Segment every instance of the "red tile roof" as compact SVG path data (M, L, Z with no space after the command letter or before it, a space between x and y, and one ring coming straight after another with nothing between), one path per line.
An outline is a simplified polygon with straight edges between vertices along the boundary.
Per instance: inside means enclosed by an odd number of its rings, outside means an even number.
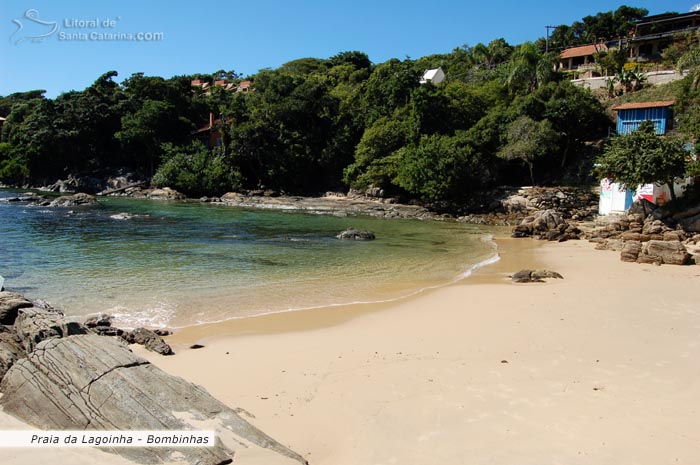
M673 100L666 101L641 102L635 103L628 103L617 105L611 109L615 111L619 110L638 109L652 108L667 107L671 106L676 102Z
M607 51L608 49L605 44L591 44L593 45L588 45L570 48L563 51L560 56L561 59L565 59L578 57L589 56L594 54L600 51Z

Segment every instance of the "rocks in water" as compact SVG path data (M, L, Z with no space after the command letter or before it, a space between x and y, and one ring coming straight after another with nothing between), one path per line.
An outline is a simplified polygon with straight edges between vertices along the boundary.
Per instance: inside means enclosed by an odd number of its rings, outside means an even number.
M13 325L20 309L33 307L33 303L22 296L22 295L11 292L0 292L0 325Z
M515 227L512 232L511 237L517 238L526 237L532 237L539 239L553 241L565 241L571 239L579 239L581 232L578 228L570 224L555 210L551 209L536 212L534 215L526 217L522 220L521 224Z
M370 231L364 230L359 230L351 228L342 232L336 236L338 239L347 240L354 240L367 241L375 239L375 234Z
M641 263L668 264L677 265L685 265L690 263L690 255L684 245L679 242L673 242L652 240L644 244L637 261Z
M62 196L50 202L48 206L53 207L65 207L86 206L90 206L99 205L95 197L91 195L84 193L78 193L68 196Z
M137 328L130 332L123 335L123 338L129 343L134 343L142 345L149 350L164 355L171 355L174 353L169 345L158 335L153 331L143 328Z
M157 200L182 200L186 198L185 195L175 190L168 187L164 187L163 188L153 189L145 195L150 199Z
M525 269L517 272L512 275L511 278L512 281L518 283L545 282L544 279L552 278L559 279L563 279L562 275L556 272L548 270L533 270Z
M166 448L123 448L104 446L105 450L138 462L151 464L175 461L206 465L229 463L235 453L220 440L225 437L227 444L241 444L246 448L251 443L305 464L305 460L299 455L276 441L249 423L233 410L214 398L203 389L180 378L169 375L133 353L120 340L87 334L46 340L39 343L33 352L13 364L0 383L0 404L4 411L42 429L71 430L176 430L200 429L201 421L206 421L209 428L217 430L218 438L214 447Z

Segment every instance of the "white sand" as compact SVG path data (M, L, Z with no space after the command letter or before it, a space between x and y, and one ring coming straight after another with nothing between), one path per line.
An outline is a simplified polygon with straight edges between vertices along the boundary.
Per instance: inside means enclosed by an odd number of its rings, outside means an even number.
M399 303L274 315L184 330L170 339L178 353L171 358L137 351L167 371L202 385L222 401L256 415L250 421L306 457L311 464L353 465L550 464L700 464L700 306L696 297L700 267L653 266L621 263L617 253L597 251L586 241L537 246L528 240L513 241L500 239L503 260L462 282ZM511 284L504 275L524 267L543 267L560 272L566 278L541 284ZM239 464L274 464L253 451L239 451ZM187 347L196 341L207 347L194 351ZM7 463L0 449L0 463L26 464L18 459ZM32 453L24 457L54 464Z

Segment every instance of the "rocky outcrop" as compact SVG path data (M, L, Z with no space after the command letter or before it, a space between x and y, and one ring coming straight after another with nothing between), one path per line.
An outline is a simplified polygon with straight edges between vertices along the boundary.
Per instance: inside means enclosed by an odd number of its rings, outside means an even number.
M666 264L675 265L685 265L690 263L691 257L682 243L675 241L662 241L652 240L645 243L637 260L640 263Z
M69 175L67 179L57 181L53 184L46 187L47 190L54 192L66 193L77 192L86 192L91 194L95 194L106 188L106 180L91 176L81 176Z
M517 226L513 230L511 236L515 238L524 237L533 237L537 239L553 241L565 241L571 239L579 239L581 232L577 227L565 221L555 210L549 210L539 211L532 216L527 217Z
M367 241L375 239L375 234L370 231L364 230L359 230L351 228L342 232L336 236L338 239L347 240L352 240Z
M92 206L99 205L95 197L91 195L84 193L78 193L68 196L61 196L50 202L49 207L67 207L88 206Z
M107 445L104 449L140 463L151 464L174 462L201 465L218 465L232 462L234 454L229 445L238 443L243 447L260 447L305 464L303 457L269 437L200 387L166 373L132 353L122 338L104 337L92 333L96 328L111 328L111 316L102 314L89 318L84 325L66 321L62 314L48 306L38 307L20 308L13 325L0 325L0 405L4 411L40 429L77 430L199 430L204 421L207 429L215 429L218 438L214 447L186 448L116 448ZM13 294L5 300L27 304L27 300ZM146 339L151 339L153 335L145 331L136 331Z
M238 443L251 443L304 463L303 458L274 440L239 416L236 412L211 396L205 390L182 379L169 375L133 353L122 343L115 339L88 334L58 339L51 339L41 342L29 356L16 362L5 375L0 386L3 395L0 401L3 410L41 429L82 430L177 430L198 429L194 423L204 421L216 424L217 434L227 436ZM141 463L152 464L182 460L192 464L214 464L231 463L234 453L218 438L215 447L189 448L120 448L104 447L108 451Z
M25 308L29 308L33 306L32 302L23 297L22 295L10 292L0 292L0 325L13 325L20 309Z
M34 308L29 308L21 309L14 325L15 331L27 353L32 352L40 342L49 339L66 337L70 335L81 334L86 334L85 328L78 323L67 321L61 313L57 312Z
M565 221L583 221L592 220L598 212L598 196L590 189L583 189L568 187L525 187L521 188L502 187L483 192L473 197L465 208L470 213L460 217L459 221L467 223L507 225L517 225L525 218L543 210L555 210Z
M516 283L527 283L538 282L536 283L544 282L544 279L554 278L557 279L563 279L562 275L556 272L548 270L533 270L525 269L519 271L515 273L511 276L511 280Z
M643 263L685 265L696 261L687 250L686 245L694 245L698 238L692 227L695 215L700 215L700 206L693 207L674 214L667 206L659 207L644 200L634 203L626 214L603 217L596 223L596 227L584 235L588 240L597 243L596 249L611 250L620 250L621 261Z
M169 345L158 335L153 331L143 328L137 328L132 331L121 336L129 343L134 343L142 345L148 350L164 355L171 355L174 353Z
M639 241L633 240L625 242L621 250L621 260L627 262L637 262L640 253L642 249L642 243Z
M160 188L151 190L146 193L147 198L155 200L183 200L187 197L185 195L175 190L167 187Z
M25 355L25 352L20 340L16 333L8 326L0 325L0 381L14 363Z

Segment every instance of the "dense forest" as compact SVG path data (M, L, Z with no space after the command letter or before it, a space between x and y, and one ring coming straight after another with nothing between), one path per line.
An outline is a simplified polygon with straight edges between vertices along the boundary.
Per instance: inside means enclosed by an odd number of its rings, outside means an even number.
M191 80L240 82L242 77L233 71L165 78L135 74L118 83L116 71L106 72L85 90L66 92L51 100L39 90L0 97L0 115L6 116L0 146L0 182L43 186L72 174L108 175L119 169L132 171L160 186L167 185L194 196L264 188L291 194L315 194L330 190L382 190L385 195L431 203L460 202L476 191L500 184L580 183L590 181L592 150L590 142L604 138L613 124L603 105L588 91L574 86L554 69L559 52L545 52L540 41L511 45L501 38L487 43L455 48L451 53L373 64L364 52L343 52L326 59L302 58L245 78L254 84L251 92L235 92L223 86L193 86ZM611 30L620 31L647 11L623 7L600 17L612 16ZM194 133L209 122L210 114L215 115L214 130L221 130L220 144L208 149ZM448 78L440 84L418 82L424 70L440 66ZM698 83L690 80L686 88L685 108L694 108ZM557 45L571 34L560 31L551 37ZM577 31L567 43L575 43L586 36Z

